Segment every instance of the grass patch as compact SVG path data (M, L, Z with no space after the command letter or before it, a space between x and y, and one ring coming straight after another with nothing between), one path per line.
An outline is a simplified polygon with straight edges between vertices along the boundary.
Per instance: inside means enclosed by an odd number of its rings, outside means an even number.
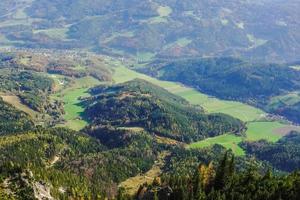
M139 187L145 183L149 183L148 184L152 183L155 178L161 175L163 166L165 165L165 159L170 153L165 151L159 154L157 159L155 163L150 170L145 173L146 174L141 174L134 177L132 177L120 183L119 187L125 188L126 193L133 196L139 188Z
M27 18L25 19L11 19L0 22L0 26L1 28L10 26L25 25L29 26L33 23L35 22L39 22L41 20L39 19Z
M84 112L84 108L82 104L81 103L80 97L87 97L89 96L88 89L95 86L100 84L102 83L98 80L92 77L87 76L89 77L85 77L77 79L70 83L61 90L54 95L53 98L60 99L64 102L64 105L65 115L63 116L66 121L66 123L59 126L65 126L71 129L75 130L79 130L85 127L88 123L86 120L81 117L82 113ZM59 77L62 78L62 76L58 76L54 75L57 77L53 80L57 81Z
M155 54L150 52L138 52L136 55L136 57L139 63L140 62L144 62L152 60L155 56Z
M167 17L172 13L172 9L170 7L166 6L159 6L157 10L157 12L159 16L150 18L148 21L150 24L164 23L167 23L168 22Z
M259 46L263 45L268 41L263 39L257 38L253 35L251 34L247 34L247 37L248 39L252 44L251 48L255 48Z
M236 26L241 29L244 29L245 25L243 22L239 22L241 23L236 23Z
M68 29L69 28L54 28L50 29L40 30L35 30L34 33L43 33L49 36L50 37L55 39L66 40L68 39L68 33L67 35Z
M103 43L107 43L113 40L118 37L126 37L130 38L135 36L134 32L129 31L127 32L118 32L114 33L110 36L106 38L103 42Z
M159 6L157 10L158 13L160 17L167 17L172 13L172 9L168 6Z
M231 101L220 100L216 98L206 95L194 89L188 88L190 89L183 90L176 92L176 89L174 93L184 98L194 105L201 105L207 112L212 113L222 113L230 115L235 117L245 122L253 121L262 118L265 114L265 112L261 110L256 108L239 102Z
M182 47L184 47L188 45L193 41L189 39L184 37L185 38L181 38L176 41L176 44Z
M244 156L245 154L244 150L238 145L241 141L242 143L242 137L237 136L232 134L226 134L218 136L211 138L210 138L197 142L193 143L188 146L190 148L202 148L209 147L215 144L219 144L223 146L228 149L231 149L235 155L240 156Z
M188 148L203 148L211 146L217 144L221 145L226 148L232 150L235 155L239 156L243 156L245 155L245 151L239 146L239 143L245 140L252 141L256 141L264 139L270 142L275 142L279 140L282 136L292 130L297 130L298 127L288 125L280 123L281 122L252 122L247 125L248 129L246 132L246 137L242 137L231 134L226 134L210 138L197 142L193 143L188 146ZM280 131L284 129L285 129L286 133L281 134L281 133L277 131Z
M163 17L157 16L158 17L153 17L148 20L149 23L151 24L166 23L169 21L167 19Z
M185 37L184 38L180 38L176 41L168 44L163 47L164 50L170 48L174 46L186 47L188 45L193 41Z
M276 129L287 127L288 125L280 123L281 122L252 122L247 125L248 129L246 133L247 137L247 140L254 141L264 139L271 142L275 142L279 140L282 136L283 135L277 134L276 133Z
M224 26L228 25L229 21L226 19L221 19L221 22L223 26Z

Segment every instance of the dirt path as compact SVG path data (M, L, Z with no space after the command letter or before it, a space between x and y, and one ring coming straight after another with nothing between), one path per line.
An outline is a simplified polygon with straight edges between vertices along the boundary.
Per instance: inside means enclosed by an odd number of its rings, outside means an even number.
M170 153L166 151L164 152L163 152L159 155L157 160L150 170L148 171L144 174L138 175L134 177L132 177L119 184L119 187L121 187L125 188L127 194L134 195L137 191L140 185L141 185L147 182L148 183L152 183L155 177L156 177L160 176L162 172L161 170L164 165L164 160Z

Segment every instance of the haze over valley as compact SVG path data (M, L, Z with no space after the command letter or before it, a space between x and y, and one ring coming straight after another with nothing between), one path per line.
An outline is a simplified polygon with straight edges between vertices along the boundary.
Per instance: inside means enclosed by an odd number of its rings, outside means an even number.
M231 199L252 200L296 200L300 199L300 29L300 2L296 0L138 0L1 0L0 5L0 200L64 200L68 199L151 200L227 200Z

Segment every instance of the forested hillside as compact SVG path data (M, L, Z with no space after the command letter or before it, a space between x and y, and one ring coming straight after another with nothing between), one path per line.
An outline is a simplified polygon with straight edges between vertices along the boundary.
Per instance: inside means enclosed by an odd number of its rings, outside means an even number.
M145 81L138 79L121 84L96 86L90 90L91 96L80 99L85 110L81 117L88 119L90 124L83 130L86 134L59 128L48 128L34 127L31 121L25 121L29 117L3 101L3 122L7 121L5 117L13 116L16 125L25 125L19 128L14 124L12 125L15 130L10 128L5 129L0 139L1 156L0 161L0 192L1 198L8 199L13 198L17 199L54 198L60 199L81 198L102 199L106 197L113 199L133 198L127 195L127 191L119 188L120 184L132 178L156 169L156 174L166 181L150 186L143 186L143 194L141 198L150 198L157 191L158 196L164 193L169 180L182 180L182 187L175 184L171 186L174 196L183 195L182 191L188 190L193 182L188 180L199 163L206 164L217 161L226 149L219 145L202 149L192 149L186 148L185 144L228 132L242 135L246 125L234 118L223 114L206 114L202 108L190 105L186 100L170 93L166 90ZM243 145L249 155L256 155L258 158L240 157L236 159L238 175L234 176L235 181L245 181L239 172L250 166L254 166L258 168L256 180L261 181L260 173L271 167L277 174L279 170L290 171L294 169L287 166L283 159L278 159L278 149L285 148L280 158L292 156L296 159L290 159L289 163L297 163L297 152L287 150L296 149L292 141L299 136L295 133L276 143L266 143L274 154L271 160L265 158L263 152L269 152L258 148L249 151L250 147ZM215 192L209 190L205 195L232 195L228 190L215 190ZM138 182L130 187L140 195L142 190L137 187L144 182ZM162 165L159 169L153 168L161 155L166 155L161 158ZM180 175L187 178L166 178L169 174ZM277 184L277 181L285 180L285 177L271 179ZM295 176L291 174L289 180L294 180ZM231 185L234 191L238 185ZM292 189L297 188L293 184Z
M285 171L293 171L299 169L300 165L300 160L299 153L300 149L299 146L300 138L300 134L296 132L292 132L292 133L284 137L275 143L270 143L265 141L249 142L245 142L240 145L245 148L248 153L255 155L258 159L267 161L271 163L275 168Z
M150 83L142 80L134 80L126 83L110 87L97 87L92 90L93 96L85 102L88 106L84 114L91 122L89 129L93 131L98 128L107 127L123 127L130 128L139 127L157 135L170 138L184 142L190 142L227 133L243 134L244 126L242 122L229 116L221 114L206 114L199 108L192 106L183 99L170 93L169 92Z
M135 140L120 148L109 149L91 137L78 133L64 129L37 129L39 130L29 131L22 134L6 136L0 137L1 151L0 180L6 184L1 184L0 192L9 191L10 196L19 199L24 199L37 197L39 193L43 192L38 185L44 185L49 191L49 195L59 199L80 198L104 198L104 196L114 197L118 189L115 184L131 176L149 169L152 165L156 156L154 152L156 151L149 136L141 133L140 136L136 136ZM22 182L15 182L15 179Z
M0 97L0 136L6 134L14 133L19 132L26 131L30 129L34 126L32 121L30 117L25 113L18 110L12 106L7 103L5 103Z
M78 49L87 49L112 55L131 57L141 62L147 61L156 58L170 58L202 56L237 56L252 60L286 62L299 61L300 38L299 33L299 0L284 0L245 1L239 0L213 1L208 0L200 1L188 0L184 1L176 0L129 0L125 1L101 0L1 0L0 7L8 9L0 10L0 45L31 48Z
M283 176L274 176L269 170L263 174L253 168L246 169L242 172L237 172L235 169L235 159L227 152L224 157L218 164L210 163L206 165L201 164L195 171L193 175L187 176L184 174L168 175L155 179L152 184L141 186L136 196L137 199L150 200L162 199L179 200L192 200L196 199L207 200L225 200L230 199L253 200L265 199L270 200L284 199L289 200L296 200L300 198L299 187L299 180L300 176L298 172ZM120 199L127 199L123 197Z
M263 108L267 111L282 115L296 122L300 122L298 104L295 96L295 104L285 104L286 101L278 99L276 103L274 97L288 95L289 93L300 90L300 71L290 67L289 65L266 64L258 63L252 63L238 59L232 58L209 58L207 59L189 59L171 62L165 61L157 61L140 70L145 73L158 77L165 80L180 82L206 93L223 99L240 101Z
M52 89L53 85L53 80L35 73L33 73L26 71L16 71L12 69L7 68L5 69L1 69L0 76L0 80L1 92L7 92L15 94L20 97L23 103L27 105L33 109L41 112L45 110L48 100L48 96Z
M85 0L0 0L0 200L300 200L300 0Z

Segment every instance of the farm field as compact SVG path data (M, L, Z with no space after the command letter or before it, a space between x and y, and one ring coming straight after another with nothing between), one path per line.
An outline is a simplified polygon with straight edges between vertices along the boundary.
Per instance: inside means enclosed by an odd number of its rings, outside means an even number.
M167 49L176 45L176 46L185 47L191 43L192 43L192 40L189 39L184 37L185 38L181 38L174 42L166 45L162 48L165 49Z
M246 132L247 138L247 140L254 141L264 139L271 142L275 142L277 141L283 136L294 130L300 130L300 127L290 125L281 123L276 121L274 122L252 122L247 125L248 129Z
M65 115L63 116L66 121L66 123L62 125L66 126L71 129L75 130L79 130L83 128L88 124L88 122L81 118L81 115L84 110L84 107L79 103L81 102L79 98L82 97L87 97L89 96L88 91L91 87L101 84L101 82L94 78L90 77L85 77L83 78L75 79L75 81L70 83L69 82L69 86L66 86L62 89L56 93L54 94L53 98L56 99L62 99L64 103L64 105Z
M228 149L232 149L232 150L237 156L241 156L245 155L245 153L244 151L238 144L243 141L243 138L232 134L224 134L226 135L221 135L216 137L210 138L197 142L193 143L188 146L188 148L203 148L211 146L215 144L219 144L223 146Z
M67 40L68 36L67 34L68 30L68 28L52 28L52 29L36 30L32 31L35 33L43 33L47 35L52 38L64 40Z
M220 100L216 98L203 94L195 90L196 89L187 88L186 90L178 91L175 90L174 93L184 98L194 105L201 105L207 112L212 113L222 113L230 115L235 117L245 122L249 122L252 121L257 120L264 117L265 116L265 112L259 109L239 102Z
M154 54L150 52L139 52L136 54L136 58L139 62L143 62L150 61L154 56L155 58L155 54Z
M148 23L153 24L162 23L166 23L168 22L167 17L169 17L172 12L172 9L170 7L166 6L159 6L157 10L157 12L159 16L153 17L148 20Z
M161 17L166 17L170 15L172 13L172 9L170 7L166 6L160 6L157 11Z
M227 134L210 138L197 142L193 143L188 146L190 148L202 148L214 145L215 144L219 144L223 146L228 149L232 149L236 156L241 156L245 155L244 150L237 145L244 140L251 141L256 141L264 139L270 142L275 142L279 140L283 136L287 134L293 130L300 130L300 127L284 124L274 121L276 122L250 122L247 126L248 130L246 132L246 137L242 137L231 134Z

